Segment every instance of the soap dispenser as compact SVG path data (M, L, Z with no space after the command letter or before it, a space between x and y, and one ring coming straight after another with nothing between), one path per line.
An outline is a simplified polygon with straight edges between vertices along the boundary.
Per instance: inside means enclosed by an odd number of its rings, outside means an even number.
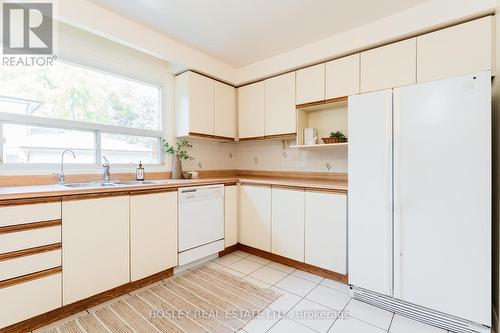
M136 170L136 180L139 181L144 181L145 177L145 173L144 168L142 164L142 161L140 161L139 166Z

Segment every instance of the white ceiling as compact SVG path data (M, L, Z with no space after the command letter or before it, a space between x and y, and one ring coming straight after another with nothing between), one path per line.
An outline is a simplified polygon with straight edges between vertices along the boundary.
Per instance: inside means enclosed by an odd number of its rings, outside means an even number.
M238 68L354 28L394 14L427 1L426 0L217 0L90 0L90 1L155 30L217 59L233 67Z

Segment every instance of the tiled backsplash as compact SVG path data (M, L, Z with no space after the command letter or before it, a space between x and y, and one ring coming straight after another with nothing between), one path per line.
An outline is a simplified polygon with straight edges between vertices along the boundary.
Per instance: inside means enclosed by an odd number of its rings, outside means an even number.
M292 171L325 172L347 173L347 147L328 148L311 150L305 150L294 148L289 148L289 145L293 145L295 141L289 141L284 144L280 141L243 142L237 143L223 143L203 140L191 139L190 141L194 147L190 150L195 159L191 161L183 161L183 170L226 170L230 169L251 170Z

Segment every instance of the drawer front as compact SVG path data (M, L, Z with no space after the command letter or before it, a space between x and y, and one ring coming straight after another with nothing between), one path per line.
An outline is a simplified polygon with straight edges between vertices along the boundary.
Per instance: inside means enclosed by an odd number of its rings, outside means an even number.
M12 233L0 234L0 253L4 253L37 247L61 242L61 226L54 226L54 227L35 229Z
M0 261L0 281L5 280L48 269L61 266L61 249L25 256Z
M61 219L61 202L49 202L51 203L46 203L23 205L0 207L0 227L22 224L45 221Z
M0 329L7 326L55 309L62 306L62 290L61 286L62 280L62 273L53 274L48 276L3 288L0 288L0 307L1 311L0 320Z

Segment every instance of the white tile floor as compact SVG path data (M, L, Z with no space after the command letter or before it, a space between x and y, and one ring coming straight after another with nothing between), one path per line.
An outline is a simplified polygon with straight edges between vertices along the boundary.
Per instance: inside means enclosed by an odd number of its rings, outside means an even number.
M241 251L237 251L212 261L210 267L223 270L239 277L243 280L251 282L263 288L272 288L283 295L270 305L269 309L246 325L240 332L245 333L298 333L302 332L341 333L446 333L446 331L411 320L356 300L351 299L348 285L324 278L245 253Z
M220 269L246 281L251 282L263 288L273 289L282 295L257 317L252 320L239 332L247 333L347 333L446 333L446 331L411 320L356 300L351 299L348 286L344 284L308 273L296 270L290 267L251 255L241 251L237 251L203 264L215 269ZM56 327L60 323L54 323L40 330Z

